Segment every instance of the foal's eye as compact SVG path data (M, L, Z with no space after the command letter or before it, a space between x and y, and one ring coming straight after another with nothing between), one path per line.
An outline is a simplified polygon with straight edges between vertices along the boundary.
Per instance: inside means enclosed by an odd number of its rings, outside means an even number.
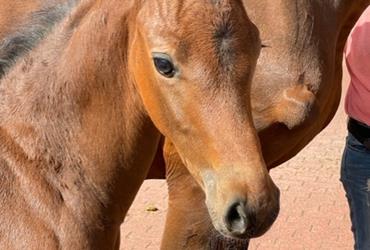
M158 54L153 56L153 61L156 68L159 73L168 78L172 78L175 74L175 68L173 64L168 56L164 54Z

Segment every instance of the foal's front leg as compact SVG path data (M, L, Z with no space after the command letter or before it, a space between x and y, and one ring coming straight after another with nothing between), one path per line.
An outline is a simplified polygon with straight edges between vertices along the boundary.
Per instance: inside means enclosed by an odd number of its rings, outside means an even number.
M226 238L222 236L213 228L205 203L205 197L203 191L190 174L182 162L173 145L167 138L164 147L164 156L166 164L166 177L168 185L169 198L168 203L168 210L164 234L162 241L161 249L165 250L170 249L207 249L244 250L248 248L249 241Z

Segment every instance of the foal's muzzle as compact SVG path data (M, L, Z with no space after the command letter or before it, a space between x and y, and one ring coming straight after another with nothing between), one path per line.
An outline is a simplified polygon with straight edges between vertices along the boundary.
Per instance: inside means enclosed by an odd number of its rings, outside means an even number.
M253 218L249 215L247 209L245 205L246 201L236 201L230 206L225 215L224 219L226 227L227 230L233 235L237 237L241 237L246 236L247 232L247 229L251 226L253 222Z
M255 207L254 205L248 204L248 200L237 199L227 208L223 218L224 222L224 228L223 233L234 238L245 239L257 237L261 235L267 231L273 223L277 217L279 210L279 206L278 199L274 202L269 202L268 201L269 205L265 204L260 207ZM277 193L277 198L279 195Z

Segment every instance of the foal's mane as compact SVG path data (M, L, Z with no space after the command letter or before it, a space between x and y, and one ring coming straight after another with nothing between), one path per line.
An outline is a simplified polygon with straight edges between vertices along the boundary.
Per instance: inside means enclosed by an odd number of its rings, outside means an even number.
M76 6L79 0L68 0L61 3L42 7L41 9L30 13L25 23L13 29L11 33L0 42L0 80L4 75L15 63L18 59L25 55L30 51L52 31L56 24L63 20L66 15L70 13L74 6Z

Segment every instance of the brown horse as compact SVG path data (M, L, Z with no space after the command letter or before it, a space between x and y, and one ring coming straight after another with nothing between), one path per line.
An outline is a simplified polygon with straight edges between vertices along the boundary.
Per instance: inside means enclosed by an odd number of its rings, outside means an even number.
M263 160L252 119L249 94L252 76L261 46L257 30L247 16L241 1L235 0L205 1L184 0L178 1L81 0L77 1L38 1L23 8L25 17L13 16L15 27L7 27L6 36L2 38L0 62L3 73L0 86L0 164L0 246L6 249L104 249L117 248L119 244L119 227L153 160L159 144L160 132L170 140L196 181L206 193L206 203L214 226L225 235L243 238L262 233L271 225L278 212L278 191L269 176ZM8 10L9 1L1 0L0 13ZM14 7L24 1L17 0L9 4ZM12 20L0 22L13 24ZM47 6L38 10L38 5Z
M346 0L332 1L310 0L299 1L283 0L276 1L260 0L245 0L244 5L251 19L259 27L263 48L256 69L254 81L252 83L252 112L255 125L259 133L264 158L269 170L294 156L327 125L332 118L338 106L341 91L342 65L342 53L346 39L352 26L370 1L366 0ZM245 249L248 245L248 241L226 239L214 232L204 203L204 196L202 191L187 171L168 139L164 152L166 161L167 179L169 190L169 206L164 237L162 243L162 249L205 249L209 247L219 249ZM161 165L155 165L150 173L160 173Z

